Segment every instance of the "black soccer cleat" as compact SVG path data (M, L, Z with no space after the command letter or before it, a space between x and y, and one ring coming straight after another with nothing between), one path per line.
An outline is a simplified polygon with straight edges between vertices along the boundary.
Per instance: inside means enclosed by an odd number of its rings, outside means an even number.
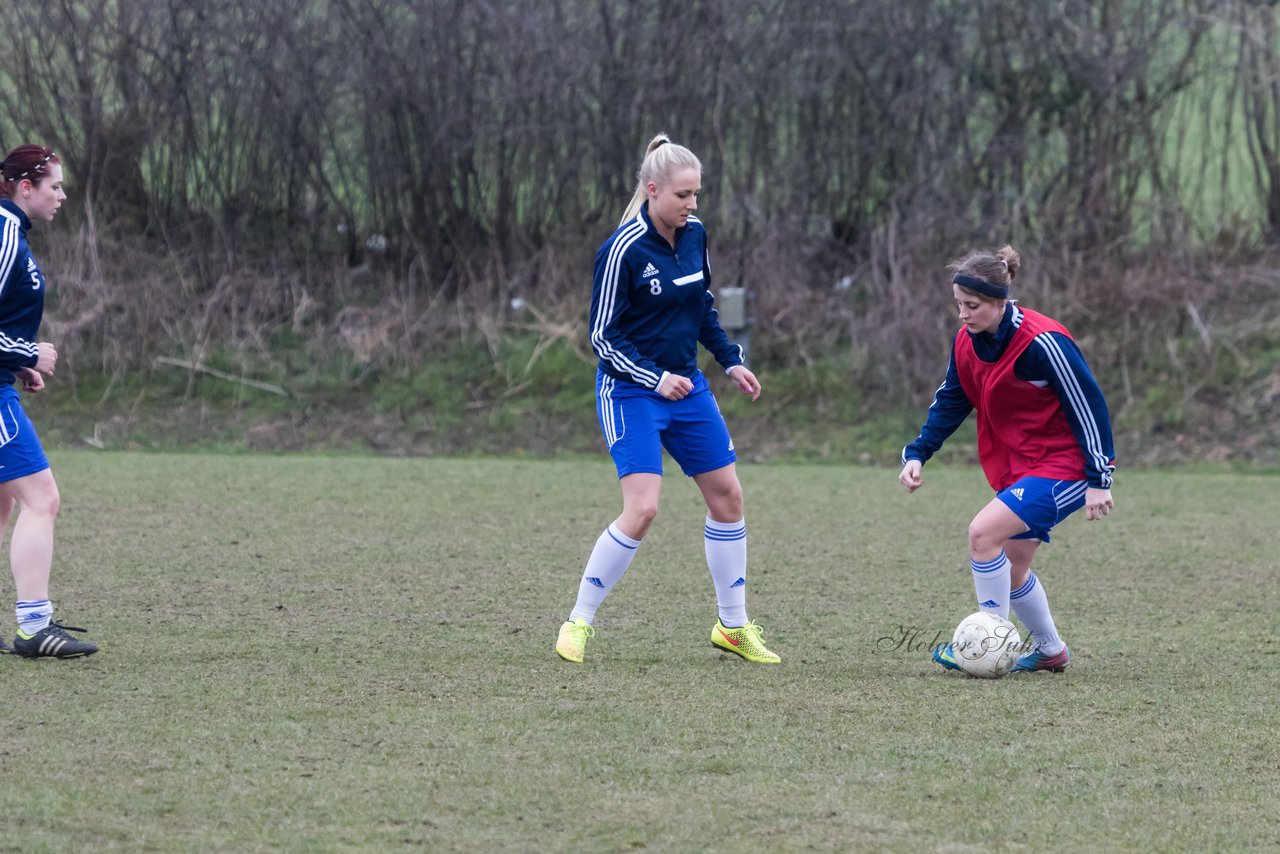
M67 630L85 633L86 629L66 626L56 621L29 638L24 638L21 633L15 636L12 652L17 655L29 658L47 657L68 658L88 656L98 651L98 645L72 637Z

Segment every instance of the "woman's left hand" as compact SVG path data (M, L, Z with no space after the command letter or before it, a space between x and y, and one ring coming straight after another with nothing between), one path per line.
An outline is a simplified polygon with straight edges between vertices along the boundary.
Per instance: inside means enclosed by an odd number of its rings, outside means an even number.
M1114 502L1109 489L1087 487L1085 498L1086 520L1097 520L1109 514L1114 508Z
M761 392L761 386L755 375L744 365L737 365L729 370L729 375L743 393L752 395L752 400L757 400Z
M15 373L17 377L21 382L23 390L30 393L35 393L40 391L46 386L43 378L39 372L32 368L23 367L17 369Z

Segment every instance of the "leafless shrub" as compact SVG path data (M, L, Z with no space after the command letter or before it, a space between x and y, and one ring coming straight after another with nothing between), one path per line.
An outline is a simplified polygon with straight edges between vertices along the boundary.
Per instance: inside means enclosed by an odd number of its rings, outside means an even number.
M1221 358L1222 324L1247 324L1239 291L1205 285L1258 273L1260 293L1275 285L1265 273L1280 226L1280 166L1275 79L1279 79L1274 6L1238 0L996 0L946 4L923 0L543 0L313 0L303 3L57 0L10 9L10 44L0 55L0 141L49 140L60 149L77 203L41 253L59 286L49 323L73 346L80 366L113 376L148 368L157 354L198 362L216 352L275 370L277 330L379 366L408 371L436 346L463 338L488 347L515 330L559 341L579 327L589 298L591 258L626 204L643 141L662 128L703 156L716 283L746 285L754 295L756 359L801 367L839 356L870 395L920 394L932 387L951 329L942 265L967 247L1013 242L1028 256L1022 299L1075 321L1119 371L1157 358L1190 376L1202 357L1164 343L1185 333ZM1210 190L1242 179L1207 134L1246 140L1257 216Z

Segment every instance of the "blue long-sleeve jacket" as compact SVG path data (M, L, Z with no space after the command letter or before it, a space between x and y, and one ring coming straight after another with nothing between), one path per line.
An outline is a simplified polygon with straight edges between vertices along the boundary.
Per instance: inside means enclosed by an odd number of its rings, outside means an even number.
M43 314L45 280L29 249L26 234L32 225L25 213L9 199L0 199L0 385L11 385L16 379L14 371L22 367L34 367L37 362L37 337Z
M599 369L613 378L656 390L667 372L691 378L697 373L697 346L700 342L725 370L743 364L742 348L731 343L720 324L710 289L711 275L705 228L695 216L676 231L674 247L654 229L645 203L636 217L623 224L600 248L596 257L589 322L591 346L599 358Z
M1017 378L1042 387L1051 386L1083 454L1088 485L1097 488L1111 488L1115 456L1108 409L1102 391L1074 341L1058 332L1045 332L1058 346L1052 350L1061 354L1064 364L1053 359L1046 348L1031 344L1014 364L1014 374ZM953 346L945 379L935 394L919 436L902 450L902 463L912 459L927 462L972 411L973 406L960 383ZM976 354L983 362L996 362L1015 331L1014 317L1018 309L1010 302L996 333L968 333Z

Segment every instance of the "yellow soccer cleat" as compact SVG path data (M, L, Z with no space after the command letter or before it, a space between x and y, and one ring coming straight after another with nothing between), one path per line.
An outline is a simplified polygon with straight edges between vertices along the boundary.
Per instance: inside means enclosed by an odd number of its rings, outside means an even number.
M582 663L587 639L594 636L595 632L593 627L580 617L566 622L561 626L555 648L557 653L565 660L576 663Z
M718 619L711 633L711 641L714 646L736 654L751 662L762 663L780 663L780 657L764 646L762 628L752 621L740 628L725 628Z

